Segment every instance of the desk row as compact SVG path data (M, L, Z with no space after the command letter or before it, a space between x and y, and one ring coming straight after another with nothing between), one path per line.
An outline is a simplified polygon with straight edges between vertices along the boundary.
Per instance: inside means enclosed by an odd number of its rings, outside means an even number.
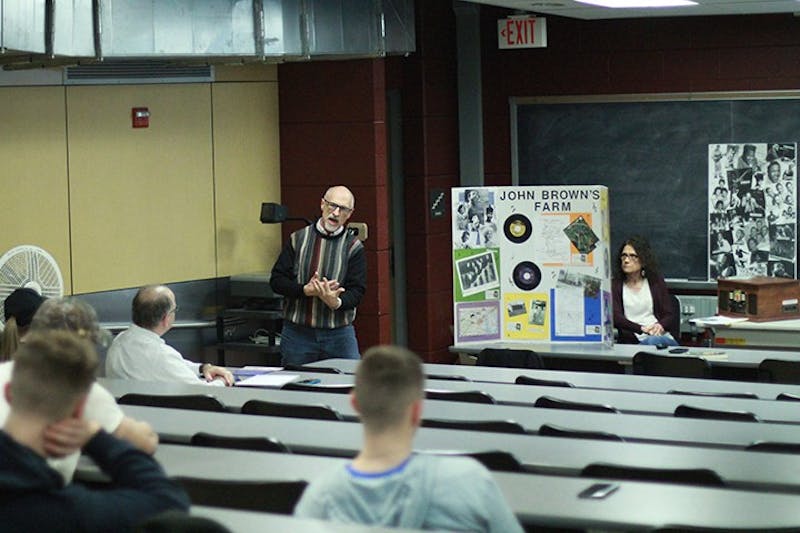
M686 404L711 410L751 412L761 421L770 422L800 423L800 410L797 402L694 396L610 390L521 385L498 383L482 383L441 380L427 380L427 390L460 392L477 391L484 393L498 404L532 407L539 398L545 396L573 402L611 406L622 414L645 414L671 417L679 406ZM102 378L98 381L118 398L128 393L159 394L213 394L230 409L239 410L246 401L253 399L263 399L290 402L300 395L292 395L290 391L278 391L270 389L205 387L201 385L193 385L147 382ZM353 386L353 376L342 374L323 374L307 373L308 377L321 380L317 394L330 393L332 389L325 389L327 385ZM330 402L320 395L320 401Z
M555 382L569 387L663 393L678 391L706 394L751 394L760 399L774 399L781 394L791 394L800 397L800 385L735 381L728 380L669 377L558 370L507 368L467 365L454 365L425 363L424 368L430 379L457 379L465 381L507 383L515 383L520 376ZM307 365L307 369L320 368L333 368L348 374L353 374L359 361L348 359L328 359ZM792 355L782 351L783 358Z
M796 495L627 481L619 481L619 489L603 500L580 499L577 494L600 479L493 472L494 477L512 509L523 524L568 528L621 529L629 531L647 531L659 527L678 527L689 525L702 527L758 531L773 528L790 528L800 526ZM170 475L230 480L313 480L322 473L343 464L343 459L162 445L155 456ZM238 531L255 524L281 523L295 528L294 519L251 513L195 508L192 513L211 517ZM335 527L331 523L330 530L355 533L359 528ZM83 463L79 475L91 475L91 468ZM301 532L314 524L299 521L296 525Z
M655 442L743 449L759 441L786 443L800 443L800 432L795 424L762 422L756 423L685 418L640 414L618 414L529 407L525 406L476 404L436 400L425 402L423 416L425 425L442 425L454 422L494 422L465 428L535 434L541 432L544 426L551 428L600 433L602 437L634 442ZM247 411L284 416L337 419L355 421L358 417L347 396L342 394L271 390L243 390L214 388L213 392L223 404L240 408L249 402ZM205 394L210 391L204 386L173 386L166 384L129 381L106 382L117 397L132 393L148 395ZM800 422L800 414L794 413L795 418ZM767 402L749 402L754 405Z
M419 429L415 441L416 450L445 450L469 453L498 450L512 454L527 471L575 476L591 464L606 463L642 468L692 469L703 468L712 470L728 485L734 487L800 493L800 454L762 453L695 446L683 446L506 434L423 427ZM134 406L123 406L127 415L149 422L165 442L189 443L195 434L205 432L232 437L269 437L282 443L294 452L345 457L353 457L361 445L361 428L359 424L343 422L205 412Z

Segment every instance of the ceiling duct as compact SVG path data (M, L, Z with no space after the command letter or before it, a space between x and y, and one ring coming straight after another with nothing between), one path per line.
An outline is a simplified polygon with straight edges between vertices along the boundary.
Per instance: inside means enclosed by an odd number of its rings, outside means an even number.
M1 0L0 5L0 50L5 54L18 52L26 54L34 53L45 54L46 0Z
M38 66L49 60L54 64L65 64L65 58L74 59L74 63L111 60L156 60L218 63L260 61L274 62L295 60L357 58L409 53L415 51L414 0L57 0L0 0L0 44L5 57L0 56L0 63L20 69L26 63Z

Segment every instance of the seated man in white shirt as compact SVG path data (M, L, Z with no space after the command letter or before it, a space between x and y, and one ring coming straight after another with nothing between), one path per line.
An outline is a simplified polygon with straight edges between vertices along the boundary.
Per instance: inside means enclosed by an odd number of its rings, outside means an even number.
M173 325L177 308L174 293L165 285L143 287L137 292L132 305L132 325L114 339L108 351L106 361L106 375L110 378L121 378L148 381L163 381L193 384L204 383L230 386L235 382L232 373L225 368L206 363L200 364L183 358L179 352L165 342L162 337Z

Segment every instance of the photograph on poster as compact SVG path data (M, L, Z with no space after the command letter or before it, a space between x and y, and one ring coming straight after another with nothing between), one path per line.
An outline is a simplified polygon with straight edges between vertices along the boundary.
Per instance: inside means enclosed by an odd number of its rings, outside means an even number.
M564 228L564 232L575 247L581 254L588 254L594 250L600 238L594 232L591 227L581 215Z
M522 315L527 313L527 309L524 301L520 300L516 300L518 301L509 302L506 307L508 317L511 318L517 316Z
M499 301L489 302L469 302L456 304L456 313L457 337L458 342L464 342L499 339L500 335Z
M453 222L454 248L458 249L487 248L496 248L498 244L497 225L493 193L484 189L467 189L460 194L456 204L453 209Z
M468 296L494 288L499 286L499 279L494 254L491 252L486 252L460 259L455 262L456 271L461 284L461 291L464 296Z
M794 278L797 268L796 218L796 177L797 149L795 143L742 143L738 144L709 144L708 199L708 270L710 278L767 275Z
M547 308L547 302L544 300L533 300L532 302L530 315L529 318L529 324L533 325L542 326L545 324L545 320Z
M600 278L589 275L561 269L558 274L557 287L564 288L570 287L583 289L583 295L588 298L597 298L599 293L601 281Z

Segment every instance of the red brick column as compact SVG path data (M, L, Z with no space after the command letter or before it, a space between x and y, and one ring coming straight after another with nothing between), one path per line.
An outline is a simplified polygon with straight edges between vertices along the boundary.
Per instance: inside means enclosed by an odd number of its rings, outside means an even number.
M416 21L417 51L405 60L403 80L403 127L406 219L408 331L409 347L430 362L452 362L456 357L447 350L453 342L452 320L452 255L450 209L443 218L431 219L429 212L430 193L435 190L444 190L449 207L450 188L459 184L457 81L455 17L451 2L447 0L426 0L416 2Z
M385 65L382 59L349 61L320 61L305 63L287 63L279 66L280 145L281 163L281 202L289 207L290 216L319 217L321 196L329 185L344 184L352 190L356 198L356 209L350 221L366 222L369 228L369 239L365 242L368 271L367 293L358 310L355 325L361 351L375 344L391 342L391 285L389 261L389 241L385 107ZM301 223L285 223L284 240L288 233L300 227Z

